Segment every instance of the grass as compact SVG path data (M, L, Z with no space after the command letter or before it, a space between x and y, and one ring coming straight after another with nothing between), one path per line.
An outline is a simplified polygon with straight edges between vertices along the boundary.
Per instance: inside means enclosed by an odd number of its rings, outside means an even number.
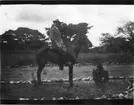
M134 59L134 57L130 55L120 55L113 53L82 53L80 54L79 55L77 61L81 63L82 64L89 63L93 63L97 61L104 62L113 62L118 63L116 62L125 63L132 63ZM23 65L36 64L36 51L23 51L18 52L2 52L1 60L2 59L1 65L4 66L19 65Z
M1 78L1 79L6 81L7 80L11 80L15 81L20 80L31 80L32 78L32 73L33 71L36 78L36 74L37 68L36 66L32 67L26 67L10 68L2 68L1 73L2 73ZM103 65L104 69L108 71L110 76L132 76L133 74L133 65L118 65L112 64L114 65ZM60 71L58 67L56 66L52 67L45 67L42 72L42 80L55 78L57 79L61 79L63 78L68 79L68 69L66 66L63 71ZM92 71L94 67L95 69L95 66L91 65L85 65L83 66L74 66L74 70L73 74L74 78L79 77L85 77L92 76ZM44 72L47 72L47 75L44 75Z
M36 66L32 67L26 67L10 68L2 68L1 73L2 73L1 78L3 80L11 80L15 81L20 80L31 80L32 78L32 73L33 71L36 78L36 74L37 68ZM110 76L130 76L128 75L132 76L133 74L133 65L118 65L112 64L114 65L103 65L104 69L108 71ZM54 66L55 67L45 67L42 72L42 80L54 78L58 79L65 78L67 79L68 77L68 69L66 66L65 69L62 71L60 71L58 67ZM92 71L94 67L95 69L95 66L91 65L86 65L82 66L75 66L74 69L74 78L79 77L85 77L92 76ZM44 75L44 72L47 72L47 75Z
M126 63L127 64L132 63L134 59L132 55L128 55L124 54L123 55L114 53L81 53L80 55L79 53L78 62L85 64L83 63L93 63L102 62L106 62L113 63L111 62L118 63L122 63L120 64Z
M58 99L62 97L64 99L71 99L69 98L76 99L76 98L83 99L94 99L103 95L107 96L108 98L109 94L111 97L114 93L115 94L123 93L128 86L128 81L126 80L120 81L122 80L114 80L107 84L105 84L105 88L101 88L96 86L93 82L88 81L88 82L79 81L75 81L74 84L74 85L71 89L68 82L58 83L46 83L36 87L35 85L28 83L13 83L15 84L7 83L2 83L1 88L2 86L2 96L1 94L2 99L17 99L22 98L35 99L35 98L40 100L41 99L47 100L48 99L50 100L54 98ZM2 68L1 72L2 74L2 81L25 81L32 80L32 74L34 71L34 75L36 79L36 73L37 67L19 67L17 68ZM106 70L109 72L110 76L133 76L133 65L103 65L105 70ZM59 71L58 67L54 66L55 67L47 67L43 69L42 76L42 80L63 79L61 78L68 79L68 68L66 68L62 71ZM92 69L96 66L90 65L86 65L84 66L75 66L74 69L74 78L78 78L78 77L82 78L83 77L87 77L92 76ZM47 75L44 75L43 71L47 72Z
M2 98L7 99L13 99L25 98L32 99L32 100L36 98L39 100L41 100L43 97L46 100L51 100L55 97L57 99L61 97L63 97L65 99L71 99L69 98L75 99L77 96L80 99L94 99L103 95L107 95L106 96L114 94L118 94L124 92L128 85L128 82L126 81L121 82L119 81L115 81L117 82L112 82L108 84L106 84L104 89L96 87L96 86L93 82L92 84L88 83L79 82L75 82L73 88L69 88L69 84L68 83L54 84L55 83L49 84L44 84L40 86L36 87L35 87L31 84L21 83L15 84L2 84Z

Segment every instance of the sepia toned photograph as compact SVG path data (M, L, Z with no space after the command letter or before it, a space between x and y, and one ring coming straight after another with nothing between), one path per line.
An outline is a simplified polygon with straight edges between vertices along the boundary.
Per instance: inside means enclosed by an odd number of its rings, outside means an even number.
M0 27L1 61L1 76L0 80L1 96L1 100L84 100L82 99L91 100L100 100L107 99L105 100L122 99L133 99L134 91L133 93L133 88L134 54L134 6L132 5L57 5L22 4L24 5L0 5Z

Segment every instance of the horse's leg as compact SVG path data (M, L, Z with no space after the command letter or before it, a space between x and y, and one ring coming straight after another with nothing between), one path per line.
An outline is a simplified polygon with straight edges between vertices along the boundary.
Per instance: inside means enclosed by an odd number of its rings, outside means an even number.
M64 69L64 64L62 63L59 64L59 69L62 70Z
M73 64L69 65L69 78L70 86L73 86L73 65L71 65Z
M59 68L60 70L64 70L64 66L65 62L63 56L61 57L59 57Z
M39 67L37 71L37 76L38 84L41 84L41 73L45 65L46 64L42 65L39 65Z

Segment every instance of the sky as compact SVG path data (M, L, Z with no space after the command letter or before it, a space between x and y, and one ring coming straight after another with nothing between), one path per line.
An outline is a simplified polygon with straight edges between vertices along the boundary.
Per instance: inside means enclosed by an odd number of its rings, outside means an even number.
M115 34L117 27L122 26L129 21L134 21L134 14L133 9L134 11L134 6L132 5L1 5L0 8L0 34L1 34L10 29L15 30L19 27L27 27L32 29L36 29L41 32L41 33L46 34L45 27L49 27L52 25L52 21L58 19L63 22L67 23L67 24L71 23L76 24L81 22L85 22L89 24L89 26L95 26L89 30L89 32L87 35L90 41L92 42L93 46L99 46L100 43L99 38L101 35L101 33L108 33Z

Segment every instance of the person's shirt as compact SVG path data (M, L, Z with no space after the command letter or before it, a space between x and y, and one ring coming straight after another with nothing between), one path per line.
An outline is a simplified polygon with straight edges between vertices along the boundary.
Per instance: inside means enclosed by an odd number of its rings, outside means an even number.
M65 51L66 49L66 48L63 42L61 37L61 33L58 28L54 25L53 25L50 30L50 37L51 39L54 43L51 44L55 44L57 45L52 45L56 47L57 46Z

